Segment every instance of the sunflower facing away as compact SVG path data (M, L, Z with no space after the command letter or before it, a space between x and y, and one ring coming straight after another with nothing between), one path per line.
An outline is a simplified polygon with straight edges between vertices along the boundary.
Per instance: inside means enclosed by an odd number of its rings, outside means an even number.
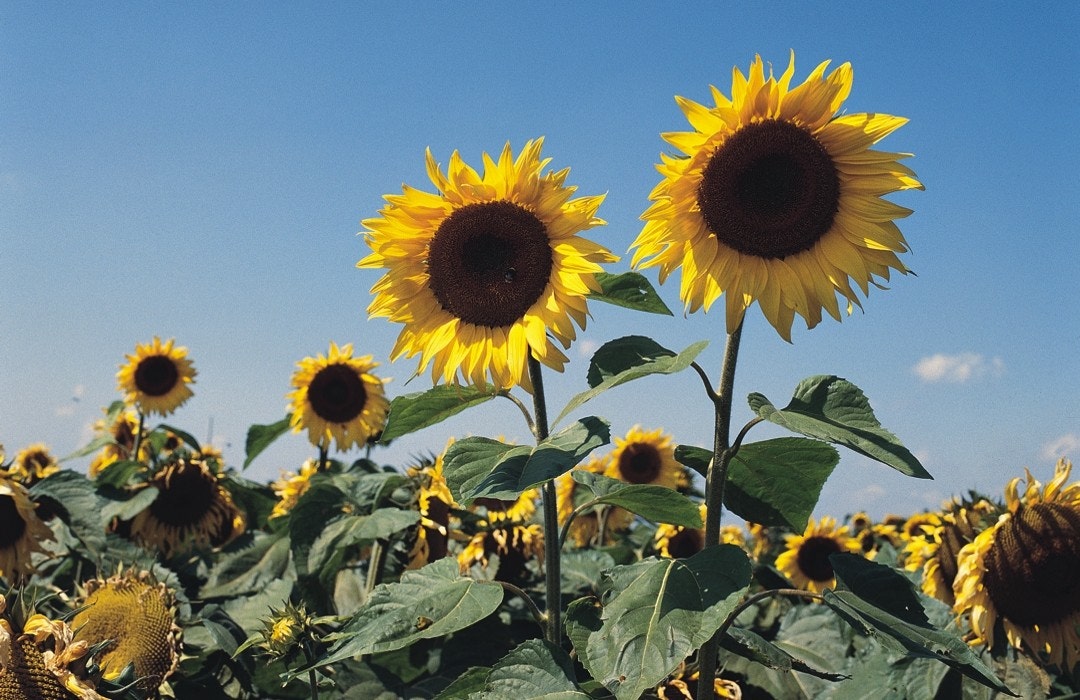
M798 588L820 593L827 588L832 588L835 584L834 570L828 558L832 554L843 552L860 553L861 547L859 540L850 536L847 525L838 527L835 519L829 516L823 516L819 522L809 521L803 535L791 534L786 536L786 548L776 559L775 566Z
M360 268L386 268L386 273L370 290L376 296L368 308L369 315L405 324L391 353L392 360L419 355L418 375L430 364L433 381L463 381L481 386L489 380L501 389L518 385L532 389L526 367L529 353L546 366L561 371L567 359L555 346L554 339L567 349L576 336L574 324L584 329L587 315L586 295L601 289L593 276L602 271L601 264L618 260L607 249L575 234L605 222L594 216L604 196L571 198L576 188L564 185L569 169L540 174L550 159L541 159L542 139L527 142L515 159L508 143L496 162L485 153L483 176L452 153L446 175L427 151L427 172L438 193L429 193L404 185L402 195L386 195L387 206L378 217L363 221L365 240L373 252L358 262Z
M34 552L44 552L40 542L53 539L52 530L42 522L35 512L36 507L24 486L20 483L0 474L0 575L10 580L20 578L31 573L34 569L30 558Z
M370 355L354 357L351 343L340 347L331 342L328 354L305 358L296 364L298 368L292 378L293 391L287 396L291 401L291 422L294 432L301 432L306 429L311 444L327 449L331 440L335 441L338 450L345 451L354 445L362 446L381 432L385 424L389 408L384 389L385 380L377 377L370 371L378 365Z
M167 416L188 400L193 394L189 385L193 383L196 373L191 360L187 358L187 347L175 347L173 338L163 344L156 335L151 344L137 344L133 355L126 355L127 363L120 366L117 376L119 390L124 393L125 401L143 413Z
M795 312L812 328L821 320L823 307L836 320L842 319L836 293L847 299L847 311L860 302L852 282L866 295L875 278L889 279L890 271L909 272L896 255L909 249L894 220L907 216L911 211L881 198L896 191L923 188L910 169L898 162L909 154L875 151L868 148L904 124L906 119L878 113L837 114L852 88L852 69L847 62L825 76L828 62L821 63L803 83L793 88L794 54L781 78L766 77L762 58L756 57L747 76L735 68L730 99L713 86L713 108L681 97L675 98L694 130L662 135L681 155L662 155L658 169L663 178L650 195L651 205L641 216L646 223L634 243L633 267L658 266L661 283L676 268L681 268L680 296L689 312L709 308L725 292L728 333L737 329L747 308L755 301L782 337L788 341Z
M970 612L970 624L976 641L992 647L999 622L1010 644L1045 657L1048 663L1068 672L1080 661L1080 520L1080 482L1068 483L1072 465L1065 459L1057 463L1053 479L1044 487L1028 472L1025 486L1021 487L1021 478L1012 479L1005 490L1006 511L993 526L979 533L957 556L957 571L953 586L956 601L954 608L958 613Z

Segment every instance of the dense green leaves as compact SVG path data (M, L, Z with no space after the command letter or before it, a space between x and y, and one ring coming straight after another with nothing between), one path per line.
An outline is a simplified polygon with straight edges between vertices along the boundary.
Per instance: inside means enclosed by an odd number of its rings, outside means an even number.
M632 484L591 472L576 470L571 473L574 480L588 489L592 493L597 504L606 504L621 507L648 520L691 528L703 528L698 505L675 490L658 485Z
M290 429L291 414L287 414L282 420L271 424L263 425L255 424L250 426L245 440L245 459L241 469L246 469L254 459L278 438Z
M544 700L588 700L589 696L577 689L574 679L573 664L567 653L544 640L535 639L524 642L496 663L488 673L481 689L466 695L438 696L447 700L458 698L465 700L504 700L508 698Z
M591 293L588 298L639 311L672 316L672 312L664 303L646 277L637 272L629 271L617 274L602 272L595 275L596 280L600 283L602 291L598 293Z
M832 375L817 375L803 380L796 389L790 403L783 409L777 409L763 394L751 393L748 400L751 408L758 416L800 434L845 446L863 455L892 467L907 475L922 478L932 478L915 456L902 445L895 436L883 428L876 418L866 397L859 388L847 380Z
M451 384L436 386L426 391L398 396L391 401L388 420L380 439L385 442L436 424L468 408L485 402L500 394L492 384L478 387Z
M270 534L259 532L232 545L216 561L200 594L204 598L210 598L246 595L260 590L273 581L291 578L290 565L290 543L284 533Z

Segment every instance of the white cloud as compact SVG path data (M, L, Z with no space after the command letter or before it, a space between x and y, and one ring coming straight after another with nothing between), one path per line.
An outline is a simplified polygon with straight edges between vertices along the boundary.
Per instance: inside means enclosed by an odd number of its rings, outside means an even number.
M597 341L589 339L584 339L577 343L576 348L581 358L591 358L600 345Z
M54 409L54 415L57 417L68 417L74 415L78 403L85 394L86 388L84 384L78 384L73 388L71 400L67 403L59 406Z
M1073 433L1067 433L1050 442L1044 444L1041 455L1044 459L1051 460L1056 460L1062 457L1068 457L1076 453L1080 448L1080 435Z
M1005 365L1000 357L988 358L976 353L963 353L952 355L939 353L920 359L912 370L919 378L926 382L940 382L963 383L989 375L996 377L1004 373Z

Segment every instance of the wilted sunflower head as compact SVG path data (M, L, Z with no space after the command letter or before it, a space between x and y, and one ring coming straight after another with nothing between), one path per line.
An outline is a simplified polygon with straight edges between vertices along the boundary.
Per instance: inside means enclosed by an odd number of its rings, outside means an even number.
M824 516L816 523L811 519L802 535L790 534L785 537L787 547L776 559L775 565L796 587L819 593L835 585L835 575L829 556L840 552L858 553L862 550L858 540L850 536L847 525L838 527L835 519L829 516Z
M682 153L678 156L662 155L658 168L663 178L650 195L653 204L641 215L646 224L634 243L633 267L658 266L661 283L675 269L682 268L680 295L688 311L707 310L725 292L728 332L737 329L747 308L757 300L766 318L787 341L796 312L813 328L821 319L823 308L838 321L842 318L836 294L847 300L847 311L860 302L851 281L866 295L875 278L889 279L890 271L909 272L896 256L908 247L894 220L907 216L911 211L881 198L887 193L922 187L911 170L898 162L908 154L873 151L868 148L905 123L906 119L878 113L838 114L852 86L852 69L847 62L825 76L829 61L820 64L802 84L792 88L794 53L785 71L777 80L758 55L746 76L735 67L730 99L712 87L712 108L681 97L675 98L694 130L663 134L663 138Z
M487 569L492 556L498 556L498 565L495 575L495 580L511 582L518 581L525 575L528 561L540 559L543 555L543 532L540 524L507 524L506 526L479 532L474 536L457 557L463 574L476 564Z
M680 665L673 674L653 690L658 700L692 700L696 697L694 692L700 675L698 671L689 672L685 665ZM739 700L743 697L741 688L735 681L715 677L713 685L713 699L718 700Z
M35 443L19 451L8 471L8 476L28 486L60 470L58 462L45 443ZM2 462L2 455L0 455L0 462Z
M985 529L959 551L953 590L956 598L954 608L959 613L969 612L974 641L993 647L996 626L1001 623L1010 644L1018 649L1025 648L1048 663L1069 673L1080 660L1080 482L1068 483L1072 465L1067 460L1058 460L1053 478L1044 486L1028 472L1022 490L1020 478L1013 479L1005 490L1006 510L992 527Z
M246 527L245 518L222 483L223 475L214 472L201 460L181 457L161 468L145 485L157 488L158 494L152 503L129 521L114 523L114 529L146 547L159 551L167 558L194 548L202 549L222 546L241 534Z
M522 492L516 499L506 500L483 497L474 499L470 504L469 509L474 512L481 514L488 524L505 523L524 523L531 520L536 511L536 501L539 497L539 490L534 488Z
M641 484L658 485L673 489L685 486L688 482L686 469L674 459L674 442L670 435L665 434L662 429L646 431L635 425L623 438L615 438L616 449L612 453L605 472L606 476L631 484Z
M370 371L379 365L369 356L354 357L351 343L340 347L331 342L328 354L305 358L296 364L298 368L292 378L293 391L287 396L291 401L291 422L294 432L307 431L310 443L328 449L331 441L335 441L338 450L346 451L354 445L362 446L380 434L385 424L389 408L384 389L385 380L377 377Z
M187 348L174 346L174 339L169 339L164 345L156 335L151 344L137 344L133 355L126 355L127 363L120 366L117 376L119 390L124 393L125 401L147 415L156 413L167 417L193 395L189 385L193 383L196 372L191 361L187 356Z
M32 556L35 552L43 553L47 551L41 546L42 541L54 539L52 530L42 522L35 512L36 505L31 499L26 487L22 484L4 475L0 475L0 575L9 579L18 580L34 572Z
M386 195L387 206L378 217L363 221L365 239L373 252L357 263L360 268L386 268L384 276L371 288L375 297L368 309L369 315L405 324L390 357L420 355L417 375L431 365L433 382L493 383L501 389L519 385L532 390L526 364L530 354L546 366L561 371L567 359L552 339L567 349L576 336L574 324L584 329L587 315L586 295L601 289L594 275L602 271L601 264L618 260L606 249L576 234L605 222L594 216L604 196L570 199L576 188L564 185L569 170L540 173L550 160L540 158L542 139L527 142L515 159L508 143L496 162L485 153L483 176L463 161L455 150L444 175L429 149L426 170L438 193L428 193L405 185L402 195Z
M79 602L80 610L71 621L75 640L84 642L91 646L103 644L96 659L106 680L116 680L129 664L133 665L137 689L153 694L177 667L180 653L180 629L176 622L175 595L164 583L156 583L148 572L129 571L106 579L93 579L84 584L85 592Z

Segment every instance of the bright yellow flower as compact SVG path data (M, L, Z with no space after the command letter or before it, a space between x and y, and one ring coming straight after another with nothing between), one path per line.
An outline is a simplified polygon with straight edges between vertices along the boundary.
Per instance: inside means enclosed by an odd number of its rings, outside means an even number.
M44 443L35 443L18 452L13 463L8 471L9 476L28 486L60 470L58 462Z
M272 483L271 487L278 499L269 517L273 518L283 516L289 513L310 486L311 477L318 472L318 461L309 459L305 461L298 473L288 472L283 471L280 479Z
M658 485L674 489L687 485L688 477L685 468L674 459L675 444L671 436L658 429L651 431L644 431L638 426L633 426L623 438L615 437L616 448L612 454L604 475L632 484Z
M146 414L156 413L167 417L193 395L189 385L193 383L196 371L187 355L187 348L174 346L174 338L163 344L156 335L151 344L137 344L133 355L126 355L127 363L121 366L117 376L119 390L124 393L126 402Z
M838 527L835 519L829 516L823 516L819 522L809 521L803 535L790 534L785 537L786 549L777 557L775 565L796 587L818 593L835 586L835 577L832 565L828 559L829 555L842 552L860 553L861 546L858 540L850 536L847 526Z

